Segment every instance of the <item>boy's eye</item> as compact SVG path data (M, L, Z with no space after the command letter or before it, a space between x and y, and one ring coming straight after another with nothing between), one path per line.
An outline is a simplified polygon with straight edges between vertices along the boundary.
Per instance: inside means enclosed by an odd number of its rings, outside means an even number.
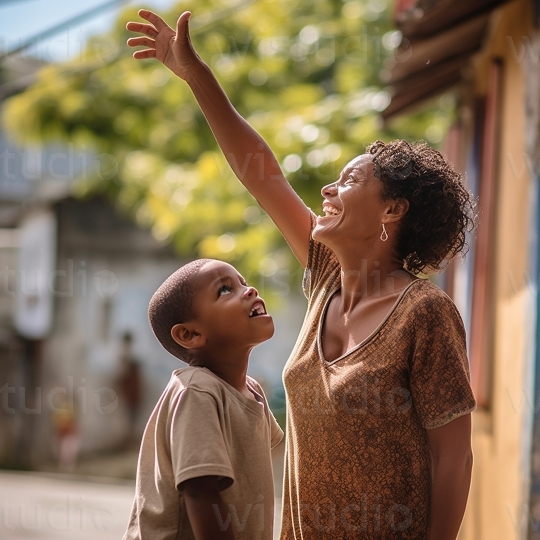
M218 292L218 296L220 296L224 294L228 294L232 292L232 288L228 285L223 285L219 288Z

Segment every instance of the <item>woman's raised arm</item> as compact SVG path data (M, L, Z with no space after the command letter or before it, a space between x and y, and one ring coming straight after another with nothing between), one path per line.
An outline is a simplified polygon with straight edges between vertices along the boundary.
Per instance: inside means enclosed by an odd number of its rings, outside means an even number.
M140 10L139 15L151 24L129 22L126 29L146 35L128 39L128 46L144 45L148 48L134 53L135 59L155 58L188 83L219 144L232 170L271 218L284 236L302 266L306 267L311 226L310 211L292 188L284 176L277 161L270 148L262 138L234 108L208 66L200 58L191 44L188 26L190 12L184 12L178 20L176 32L165 23L159 16L148 10Z

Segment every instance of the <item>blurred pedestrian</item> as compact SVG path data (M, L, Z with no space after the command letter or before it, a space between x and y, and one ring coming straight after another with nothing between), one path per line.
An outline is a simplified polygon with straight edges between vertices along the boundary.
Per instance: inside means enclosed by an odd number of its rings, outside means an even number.
M133 337L131 332L127 331L122 336L120 359L120 374L118 380L119 390L122 402L126 405L128 420L128 432L126 438L125 445L128 449L138 444L137 421L142 399L142 385L141 370L139 362L133 353Z
M56 439L56 451L58 458L58 466L59 470L67 472L73 472L76 466L77 458L80 445L80 436L77 424L77 420L75 403L73 399L69 399L65 394L59 394L59 404L57 399L53 407L53 412L52 419L55 431Z

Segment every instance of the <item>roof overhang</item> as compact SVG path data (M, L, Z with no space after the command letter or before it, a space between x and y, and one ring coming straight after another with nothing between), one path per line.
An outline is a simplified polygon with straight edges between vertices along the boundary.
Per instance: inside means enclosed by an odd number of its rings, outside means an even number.
M474 54L481 48L487 29L491 10L508 0L422 0L411 3L402 1L397 7L396 24L403 34L402 41L380 78L389 85L388 89L392 97L389 105L382 113L382 118L386 121L429 98L433 97L459 83L463 77L463 69ZM406 9L400 9L406 3Z
M470 19L482 14L488 13L496 7L506 2L507 0L419 0L401 11L398 6L395 18L396 25L408 39L422 39L436 34L447 29L465 22Z

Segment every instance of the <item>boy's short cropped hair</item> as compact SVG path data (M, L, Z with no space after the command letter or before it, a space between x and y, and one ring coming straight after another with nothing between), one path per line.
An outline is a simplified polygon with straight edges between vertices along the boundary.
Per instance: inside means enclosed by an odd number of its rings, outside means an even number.
M211 259L197 259L181 267L162 283L150 300L148 312L150 324L154 333L161 344L168 352L186 363L190 363L190 355L188 350L177 343L171 335L171 330L175 325L195 319L195 314L193 310L193 302L197 289L194 278L205 264L214 261Z

